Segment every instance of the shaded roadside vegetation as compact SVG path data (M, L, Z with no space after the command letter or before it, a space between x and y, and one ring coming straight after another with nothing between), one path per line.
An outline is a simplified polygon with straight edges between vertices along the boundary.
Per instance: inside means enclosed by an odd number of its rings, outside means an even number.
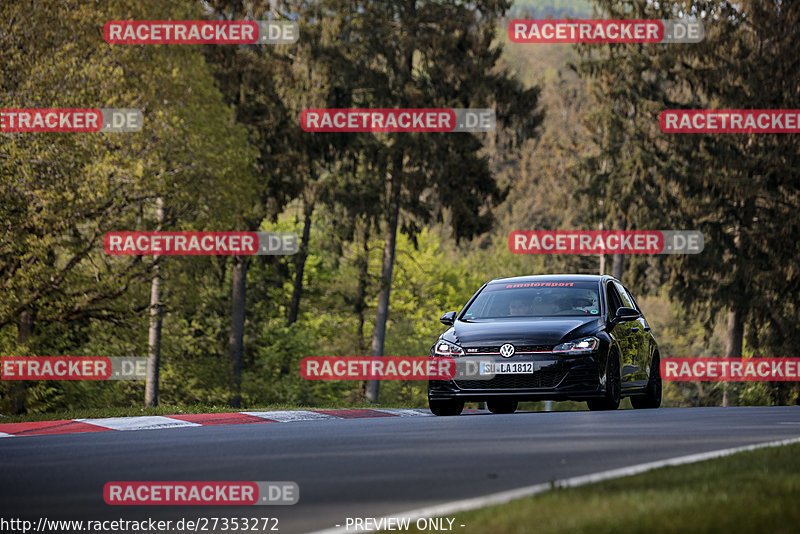
M117 0L99 6L89 2L33 8L29 2L6 3L0 10L6 25L0 32L0 92L4 107L140 107L147 121L141 134L0 134L0 355L147 356L151 308L160 310L160 378L147 400L144 383L1 382L0 413L31 413L149 404L258 406L276 403L303 406L362 405L367 384L302 381L299 360L315 355L424 355L441 329L439 314L460 307L484 281L499 276L560 272L597 273L601 265L598 256L520 256L507 251L508 231L529 229L696 229L706 234L706 251L697 257L605 258L606 270L622 278L639 297L665 356L790 356L800 337L798 244L784 237L800 231L797 135L665 136L657 130L657 112L668 107L797 108L798 10L768 2L678 2L657 7L642 1L599 1L592 4L604 17L671 18L680 12L707 12L706 39L701 45L532 46L509 44L504 25L524 7L560 16L561 2L543 2L479 2L481 17L464 2L354 2L330 0L315 2L169 2ZM298 18L302 39L292 47L109 46L101 39L103 22L118 19L191 19L214 18ZM151 230L160 227L169 230L281 230L304 236L301 253L287 257L113 257L102 253L102 235L109 230ZM299 129L299 111L309 107L438 107L496 108L500 126L494 134L308 134ZM795 384L679 384L665 386L665 406L797 403ZM424 407L424 383L382 383L381 403ZM154 278L161 280L159 300L150 299ZM245 306L242 322L231 316L236 303Z

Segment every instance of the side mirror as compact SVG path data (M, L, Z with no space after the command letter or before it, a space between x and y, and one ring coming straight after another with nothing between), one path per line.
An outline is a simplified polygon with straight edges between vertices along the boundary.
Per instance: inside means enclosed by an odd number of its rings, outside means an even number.
M454 324L457 313L456 311L450 311L443 314L439 319L441 323L448 326L452 326Z
M619 307L616 312L616 314L611 320L611 324L616 324L629 321L635 320L641 317L643 315L635 309L628 307Z

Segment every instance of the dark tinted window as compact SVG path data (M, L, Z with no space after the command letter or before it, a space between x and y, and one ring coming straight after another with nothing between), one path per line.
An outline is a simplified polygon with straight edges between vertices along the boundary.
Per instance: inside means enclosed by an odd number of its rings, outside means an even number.
M636 308L632 298L628 294L625 288L620 284L615 282L614 285L618 292L621 299L622 305L631 308Z
M463 313L461 320L488 319L516 317L571 316L586 316L599 315L600 311L598 284L594 282L582 282L544 281L540 282L490 284L485 288Z
M622 301L616 288L613 282L609 281L606 290L607 294L607 298L608 316L612 318L615 314L617 309L622 305Z

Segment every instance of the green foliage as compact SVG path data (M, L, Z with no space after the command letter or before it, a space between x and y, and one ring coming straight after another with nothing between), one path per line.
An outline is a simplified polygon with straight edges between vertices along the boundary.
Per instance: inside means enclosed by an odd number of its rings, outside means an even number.
M0 269L3 297L0 301L0 328L13 333L24 312L33 318L34 334L17 345L3 344L1 354L72 355L97 350L95 355L142 354L146 317L142 312L148 301L147 281L152 261L134 257L111 257L102 252L102 235L109 230L152 229L153 200L160 195L166 203L168 226L188 229L230 224L243 200L251 196L253 154L242 127L234 122L197 48L109 45L102 40L102 32L75 32L75 28L99 28L123 11L135 19L198 18L197 5L122 1L94 5L5 3L0 11L13 30L0 34L5 61L12 65L15 76L4 77L0 90L5 107L51 107L74 108L135 107L142 109L145 122L140 133L108 134L0 134L0 221L4 238L0 244ZM83 385L29 385L33 405L74 406ZM127 386L118 386L124 399L131 396ZM34 37L27 34L28 27L42 30ZM4 383L0 388L9 393L11 386Z
M745 320L749 345L761 354L790 351L800 333L796 303L800 295L800 281L796 267L800 254L798 244L783 237L798 232L800 201L795 173L800 157L797 134L663 134L658 127L658 113L665 109L793 109L800 100L795 74L784 70L785 58L798 57L797 12L760 0L737 3L698 1L659 3L640 1L602 0L596 4L608 18L668 19L677 12L701 14L706 30L704 41L695 45L581 45L578 70L591 84L595 109L585 117L595 148L575 173L592 218L605 221L608 228L625 224L628 229L664 228L701 230L706 238L702 255L675 255L665 259L640 259L632 272L641 280L644 271L659 273L655 284L668 283L673 296L711 325L721 310L732 310Z
M591 18L593 11L593 5L591 0L515 0L509 11L509 15L517 17L540 18Z
M507 2L457 2L170 2L122 0L100 3L35 3L29 0L2 4L0 15L11 31L0 31L0 96L4 107L139 107L145 116L143 132L131 134L0 134L0 355L145 355L152 258L109 257L102 250L102 235L109 230L155 229L154 200L165 199L165 229L302 231L306 216L312 221L306 258L261 256L248 259L242 391L244 405L360 405L360 383L302 380L299 371L303 356L368 354L373 328L393 186L397 184L399 227L384 354L424 356L443 327L437 317L459 307L485 282L494 277L561 272L597 273L597 256L511 255L506 239L511 230L613 227L621 220L631 228L693 228L707 234L703 256L639 258L625 274L653 326L663 357L720 355L725 345L720 313L735 300L747 313L746 355L786 355L798 345L798 244L782 236L797 232L797 136L665 136L657 130L657 112L666 107L797 108L796 74L785 62L797 55L796 25L783 23L773 7L752 0L735 6L696 1L665 5L641 1L597 1L601 13L622 18L671 18L674 6L694 6L721 17L701 45L528 46L510 43L502 25L508 16L592 16L588 2L550 0ZM232 257L161 257L163 304L161 398L169 405L217 406L229 396ZM107 19L199 19L212 14L231 18L300 13L302 41L290 47L106 45L99 30ZM496 134L308 134L299 128L299 113L306 107L494 107L500 124ZM0 412L8 412L20 396L31 413L139 405L145 388L143 383L119 382L1 382ZM797 384L733 384L728 393L740 404L797 403ZM720 384L666 383L665 405L717 405L722 395ZM384 382L382 401L412 406L425 405L425 383ZM293 286L301 265L303 288L297 320L289 325ZM33 333L20 337L23 314L33 317Z

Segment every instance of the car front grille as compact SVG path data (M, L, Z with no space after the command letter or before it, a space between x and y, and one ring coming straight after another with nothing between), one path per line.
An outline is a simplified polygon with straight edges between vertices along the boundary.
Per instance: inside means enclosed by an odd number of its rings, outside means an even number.
M558 368L553 370L549 369L545 370L540 370L530 374L509 374L497 375L493 378L489 380L460 380L455 382L458 387L463 390L525 389L551 388L555 388L562 382L569 372L567 369Z
M537 352L551 352L555 345L515 345L515 354ZM494 345L492 346L487 346L469 347L465 348L466 354L469 355L479 353L499 353L501 345Z

